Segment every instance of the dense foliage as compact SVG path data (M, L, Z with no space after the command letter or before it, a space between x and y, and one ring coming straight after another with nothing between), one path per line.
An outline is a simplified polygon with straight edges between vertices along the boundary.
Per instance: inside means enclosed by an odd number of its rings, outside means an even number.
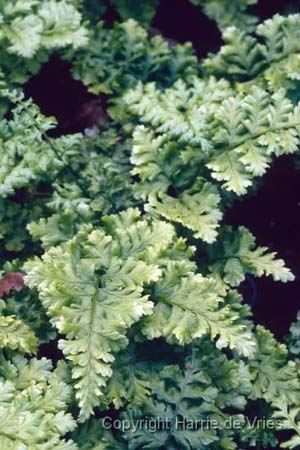
M29 0L0 0L0 234L1 240L0 327L0 448L4 450L143 450L177 450L273 448L300 448L300 326L298 317L284 343L277 341L269 329L254 323L250 305L243 299L241 285L246 278L266 276L285 283L296 278L277 253L257 244L255 237L247 228L227 226L222 219L237 198L255 194L274 159L284 155L300 153L300 38L300 14L277 15L261 23L250 8L256 1L190 0L217 23L225 41L219 51L199 62L191 44L172 43L150 27L159 1ZM105 103L106 117L81 133L53 137L57 119L43 115L37 105L22 92L25 83L54 53L71 64L73 77ZM108 27L105 15L112 7L121 19ZM55 349L55 357L41 357L44 347Z

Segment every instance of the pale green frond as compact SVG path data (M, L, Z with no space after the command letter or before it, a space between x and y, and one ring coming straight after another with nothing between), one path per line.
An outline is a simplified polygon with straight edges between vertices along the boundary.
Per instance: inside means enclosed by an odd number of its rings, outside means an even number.
M8 51L12 53L17 54L25 58L32 57L39 47L41 40L40 36L43 28L43 24L39 17L32 14L24 17L18 17L13 20L10 25L3 29L3 33L10 43L8 47Z
M35 335L31 329L25 323L13 316L0 316L0 348L4 349L7 348L20 351L26 353L35 353L37 349L37 339Z
M57 121L52 117L46 117L42 115L38 107L33 104L32 100L22 100L17 102L12 111L12 120L2 119L1 123L0 140L0 155L1 159L0 178L0 197L6 197L12 195L17 189L31 185L34 183L47 179L50 174L54 178L65 166L70 164L70 159L79 153L79 145L82 141L81 135L74 135L64 136L58 139L46 138L46 132L55 127Z
M217 242L212 246L207 248L207 252L211 271L220 275L225 282L233 286L239 285L245 278L245 274L251 274L258 277L265 275L272 276L275 281L287 282L294 280L294 276L286 266L283 260L277 258L276 252L269 252L267 247L256 247L255 237L244 227L240 227L236 230L230 227L223 227Z
M299 126L300 120L299 109L294 107L291 101L285 98L283 90L271 96L266 92L254 86L248 95L242 95L226 99L216 112L214 127L215 133L213 137L216 149L207 165L212 172L212 177L219 181L224 181L223 186L226 190L235 192L239 195L247 193L247 188L253 183L253 177L264 175L272 160L272 156L279 156L283 154L294 153L299 149Z
M62 48L66 46L70 46L76 48L87 44L87 32L81 23L81 15L68 0L25 1L21 0L15 1L9 0L3 7L0 3L0 12L2 9L3 19L3 23L0 27L0 45L4 46L9 53L15 54L24 58L32 58L40 49Z
M35 382L31 381L28 385L23 385L23 389L19 390L13 381L0 381L1 400L0 405L0 442L1 448L9 450L29 449L42 450L50 450L54 448L61 450L77 450L77 446L73 441L65 439L65 435L76 427L74 419L67 411L67 406L70 401L70 388L59 376L59 371L52 372L44 372L44 377Z
M266 20L257 26L254 34L240 30L237 23L235 28L231 26L224 30L223 37L225 44L216 55L210 55L205 62L204 65L208 73L217 75L241 82L240 88L247 87L247 84L261 84L269 87L274 91L283 88L287 90L297 88L299 80L300 57L299 30L300 14L292 14L285 16L276 14L271 18Z
M121 227L114 229L112 235L106 234L100 229L92 231L83 228L72 240L55 247L51 247L41 260L35 260L26 264L27 276L27 283L38 288L41 299L51 319L52 324L67 338L60 340L59 346L72 364L72 376L75 381L76 397L81 408L80 420L86 420L94 408L99 405L103 396L103 390L112 373L111 365L117 352L126 347L128 343L127 332L142 316L151 314L153 304L143 292L143 285L159 278L161 271L155 263L159 253L171 243L174 235L171 225L158 222L153 224L153 229L144 221L138 221L126 229ZM111 217L110 224L115 219Z
M171 343L177 342L182 345L189 343L196 339L208 334L212 339L216 339L216 344L218 348L228 347L236 350L241 354L247 356L252 353L255 345L248 324L238 323L238 317L225 302L226 290L223 285L212 278L206 278L199 274L191 273L185 276L178 277L180 265L175 263L170 263L152 292L151 298L155 304L153 314L143 320L142 325L142 332L149 340L163 336Z
M165 197L165 193L178 199L185 194L201 192L203 181L210 181L207 169L214 180L222 183L222 188L238 195L244 195L255 182L256 177L264 175L275 157L297 152L299 147L299 127L300 121L299 108L286 98L284 89L272 94L256 85L244 92L234 92L224 80L218 81L213 79L201 80L194 78L190 84L178 80L172 88L162 91L157 89L154 84L138 85L124 95L120 107L124 104L129 115L139 120L143 125L138 125L134 131L131 161L134 167L132 173L139 176L135 189L136 197L149 202L151 196ZM168 198L160 203L172 204L176 201ZM156 208L160 206L159 201L155 200Z
M184 193L177 198L174 198L166 195L156 196L149 194L148 202L145 206L146 211L156 213L172 222L177 222L192 230L196 238L199 238L208 243L214 242L217 236L217 231L222 214L219 208L220 197L213 185L208 183L203 186L200 192L193 194Z
M42 2L38 12L38 17L42 20L43 28L41 35L41 46L45 48L50 48L70 46L76 49L85 45L88 43L88 37L86 29L81 26L81 15L68 1L62 0L57 2L49 0L50 1Z

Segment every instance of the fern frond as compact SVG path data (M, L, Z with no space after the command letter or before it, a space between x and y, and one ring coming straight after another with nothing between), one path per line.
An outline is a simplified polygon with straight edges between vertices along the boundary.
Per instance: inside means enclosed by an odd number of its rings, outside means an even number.
M38 107L33 104L32 100L19 100L12 112L13 116L12 120L2 119L0 136L1 148L0 193L1 197L11 196L15 190L29 185L33 182L37 182L42 180L46 180L48 176L55 177L60 170L70 163L70 158L79 152L78 145L82 140L80 135L72 135L66 136L56 139L48 138L46 133L57 124L54 118L47 118L41 114Z
M257 347L257 351L254 356L249 362L250 375L253 383L251 398L263 398L270 403L277 402L297 403L299 400L299 375L296 364L292 361L288 360L288 351L284 344L277 343L271 332L265 329L261 326L257 326L256 331Z
M20 378L10 380L0 381L0 444L3 449L14 450L25 448L32 448L38 450L44 450L56 448L60 450L77 450L77 447L73 441L65 439L66 432L73 431L76 425L71 415L66 411L70 398L70 387L60 378L60 369L50 373L51 364L47 361L47 370L43 370L43 377L35 376L34 372L30 373L31 378L29 382L20 384ZM45 363L33 359L29 363L24 359L14 359L12 363L16 372L21 376L22 372L27 371L30 365L33 370L35 361L37 370Z
M251 330L246 323L238 323L238 317L225 302L226 289L213 278L206 278L198 274L189 274L179 277L181 267L176 263L169 263L165 272L154 288L151 298L155 305L153 314L143 320L142 332L149 339L157 338L163 336L171 343L177 342L181 345L189 343L196 339L208 334L215 340L218 348L228 347L232 349L236 349L238 353L248 356L253 352L254 344L251 334Z
M194 231L194 236L201 239L206 242L211 243L216 239L219 222L222 218L222 214L218 208L219 207L220 197L213 185L206 183L199 193L194 194L184 193L176 198L173 198L167 195L156 196L152 194L149 195L148 202L144 208L151 213L156 213L172 222L177 222Z
M4 22L0 26L0 44L9 52L25 58L33 57L38 50L59 47L73 46L75 48L87 44L87 33L85 29L81 24L81 15L68 0L63 0L59 1L51 0L40 2L35 1L31 2L20 0L5 2L1 1L0 6L0 19Z
M294 280L294 276L289 269L285 267L284 260L276 258L276 253L268 251L267 247L256 247L255 238L245 227L240 227L236 230L228 226L222 228L217 242L211 246L207 248L208 262L211 273L216 273L227 283L233 286L239 285L245 278L245 274L251 274L258 277L265 275L273 277L274 281L288 282Z
M154 260L159 251L168 246L173 237L172 228L166 224L153 223L153 228L148 226L145 221L140 221L125 229L114 229L114 237L101 230L82 230L72 240L50 249L41 259L25 264L28 271L27 281L30 286L36 286L40 292L40 297L53 323L58 329L60 333L66 335L66 339L60 341L60 347L73 365L72 375L75 381L76 394L81 410L81 420L87 419L95 406L99 405L107 379L112 375L111 365L115 354L126 346L128 342L126 334L128 329L143 316L151 313L153 305L143 293L143 285L159 278L160 270L156 265L147 262L146 255ZM157 232L161 227L161 233Z
M37 349L37 339L35 335L31 330L25 323L13 316L0 316L0 348L8 348L13 350L17 350L21 352L28 353L35 353Z
M233 434L231 430L226 430L223 426L228 416L224 411L226 407L237 408L232 396L230 400L231 383L234 376L235 384L235 392L239 391L242 397L246 392L239 384L243 376L245 381L246 372L242 374L238 365L222 356L205 341L202 345L189 352L183 367L176 365L166 365L155 373L151 385L150 397L145 398L142 408L135 408L121 416L139 425L135 429L131 428L125 434L130 448L136 450L146 446L150 449L163 450L184 449L189 450L196 448L203 450L208 447L214 449L225 447L234 449ZM232 416L242 424L244 419L242 414L236 414L232 410ZM219 373L229 373L232 377L222 380ZM159 431L153 433L150 427L156 423ZM221 388L228 392L224 397L218 393ZM208 424L214 421L218 427L212 427ZM240 403L238 409L243 408ZM203 351L207 356L203 357Z
M81 80L89 89L94 94L104 93L108 94L112 93L119 94L133 86L140 80L144 82L155 80L159 86L169 85L180 77L186 78L197 73L197 63L190 44L177 45L173 47L169 47L166 41L159 36L148 38L147 33L135 20L130 19L122 23L116 23L111 30L105 29L102 23L98 24L88 48L78 52L72 57L74 78ZM115 1L120 4L120 0ZM128 1L125 6L128 7Z
M280 444L282 448L293 449L297 449L300 445L300 434L299 411L299 406L291 406L289 407L287 402L281 401L275 401L276 410L273 415L274 418L279 421L279 427L278 427L280 431L285 430L292 431L294 434L286 441Z
M292 14L284 17L277 14L258 25L254 34L248 33L237 28L231 27L225 29L223 36L225 44L217 55L210 55L204 64L207 71L210 74L220 75L225 78L242 82L248 81L252 84L261 84L266 85L274 91L280 88L291 89L295 89L298 85L299 79L300 55L299 32L300 14Z
M201 216L204 210L210 226L216 230L221 214L218 210L217 190L213 196L214 187L204 183L212 178L221 183L224 190L243 196L254 183L256 178L263 175L271 164L273 158L298 151L300 141L299 136L299 127L300 121L299 106L295 106L285 96L284 91L279 91L272 95L256 86L251 88L248 93L236 93L225 83L212 79L205 81L194 79L192 86L181 81L175 83L173 87L162 92L152 84L138 86L124 95L118 107L125 106L133 121L137 119L144 125L138 125L134 132L131 162L134 166L133 174L140 176L135 188L136 195L157 212L170 220L179 222L193 230L195 235L211 243L215 237ZM212 193L206 203L204 198L208 190ZM175 210L179 211L177 219Z

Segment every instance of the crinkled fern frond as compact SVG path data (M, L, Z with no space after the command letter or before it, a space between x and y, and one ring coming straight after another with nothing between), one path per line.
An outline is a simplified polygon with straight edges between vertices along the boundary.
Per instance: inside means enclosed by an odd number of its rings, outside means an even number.
M296 363L288 359L288 350L284 344L277 343L271 332L265 329L261 326L256 327L257 350L253 358L249 362L249 368L253 385L251 397L255 399L262 398L271 403L281 402L292 403L298 403L300 398L299 383L299 375Z
M81 24L81 15L68 0L25 1L21 0L9 1L1 0L0 7L0 44L10 53L16 54L24 58L28 58L33 57L36 52L41 49L49 49L70 46L77 48L87 43L87 32Z
M73 441L65 439L65 435L76 427L75 421L67 411L67 407L70 401L71 389L60 376L61 369L51 372L51 362L44 360L40 361L33 359L29 362L19 357L14 358L10 364L2 357L1 362L0 379L4 369L7 381L0 380L0 444L2 449L13 450L29 448L40 450L44 450L56 448L60 450L77 450L77 447Z
M7 348L13 350L18 350L18 351L31 354L36 352L38 343L35 335L31 329L25 323L13 316L6 316L0 315L0 348L3 349Z
M28 271L27 281L30 286L36 286L40 292L40 297L49 314L51 321L66 338L60 341L60 347L73 366L72 376L76 381L77 398L81 407L81 420L87 419L95 406L99 405L106 381L112 375L111 364L114 359L114 354L124 348L128 342L126 334L129 328L143 316L151 313L153 305L143 293L143 285L158 278L160 271L155 262L155 256L162 249L167 247L174 237L171 225L155 222L150 226L144 221L139 221L126 228L115 229L113 236L100 229L91 232L89 228L83 229L70 241L50 249L41 259L25 264ZM147 253L155 263L147 262Z
M227 226L222 228L217 242L211 246L206 247L208 257L208 261L210 271L219 275L227 283L233 286L238 286L245 278L245 274L251 274L255 276L260 277L264 275L273 277L274 281L288 282L294 280L294 276L289 269L285 267L284 260L276 258L276 253L268 251L267 247L256 247L255 238L245 227L239 227L237 230Z
M81 135L69 135L56 139L49 138L46 133L56 125L55 119L51 117L47 118L41 114L38 107L33 104L32 100L20 100L15 106L12 112L12 120L2 119L1 124L0 138L1 150L0 155L1 159L0 178L0 196L3 197L11 196L18 188L29 186L32 182L45 181L49 177L54 178L65 166L70 164L71 159L74 155L78 155L79 149L78 145L82 140Z
M281 87L288 89L293 89L299 86L300 48L299 38L300 36L299 32L300 14L293 14L285 17L277 14L270 19L257 26L255 33L253 35L234 27L226 28L223 36L225 44L217 55L210 55L205 62L205 66L208 73L239 81L252 81L257 85L261 83L265 84L275 91Z

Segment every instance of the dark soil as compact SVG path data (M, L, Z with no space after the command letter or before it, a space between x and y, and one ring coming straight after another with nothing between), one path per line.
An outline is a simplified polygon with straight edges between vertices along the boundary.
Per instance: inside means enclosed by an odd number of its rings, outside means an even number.
M258 3L250 8L250 11L254 14L260 17L261 21L271 17L278 12L280 14L288 12L293 12L293 8L296 7L299 12L300 1L298 0L259 0Z
M50 134L55 137L65 134L77 133L85 130L85 128L91 127L100 120L106 118L105 107L105 96L98 97L89 93L84 85L80 82L73 79L71 73L71 65L54 56L51 60L44 65L38 75L34 76L25 86L25 95L32 98L40 107L42 112L47 116L55 116L58 122L57 128Z
M39 349L37 357L40 359L44 357L50 359L56 368L56 366L58 361L63 360L64 358L63 352L58 348L58 342L59 338L58 336L55 340L51 341L48 343L44 343L39 346Z
M221 35L215 22L211 20L201 12L201 8L192 4L187 0L162 0L153 21L153 27L157 28L161 33L165 37L176 41L182 43L189 41L193 44L199 58L201 58L211 52L217 51L222 42Z

